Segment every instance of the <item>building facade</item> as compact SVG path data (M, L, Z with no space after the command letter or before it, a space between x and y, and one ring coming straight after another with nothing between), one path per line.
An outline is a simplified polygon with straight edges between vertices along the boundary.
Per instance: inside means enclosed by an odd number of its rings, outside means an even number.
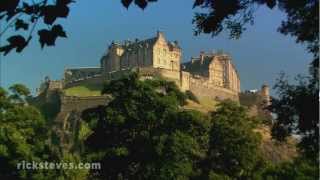
M195 77L202 78L206 79L206 83L209 85L229 89L236 92L240 92L240 79L237 71L234 65L230 56L226 54L220 53L207 53L201 52L199 57L195 58L193 57L189 62L182 64L182 71L188 72Z
M144 40L125 41L122 43L112 42L103 56L100 61L102 67L75 69L66 69L64 78L68 85L69 82L81 83L81 80L90 81L90 78L97 81L100 77L102 81L119 77L125 72L132 69L137 69L148 76L153 73L160 75L165 78L174 81L182 91L191 91L199 96L206 96L211 98L239 100L238 94L240 91L240 80L239 75L229 55L222 53L207 53L201 52L199 56L193 58L188 62L181 64L182 50L176 40L172 42L167 40L162 32L157 32L155 37ZM83 75L85 77L79 77Z
M124 43L120 43L112 42L108 49L107 53L102 57L101 62L101 66L104 73L111 73L111 72L123 70L135 67L150 67L157 68L166 69L174 71L180 71L181 50L177 42L170 42L166 40L162 32L157 32L156 37L140 41L137 39L134 41L125 41Z

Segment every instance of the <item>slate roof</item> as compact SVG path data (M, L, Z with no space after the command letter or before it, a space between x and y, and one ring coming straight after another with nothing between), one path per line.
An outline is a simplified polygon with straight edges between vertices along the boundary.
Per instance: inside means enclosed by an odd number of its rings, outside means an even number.
M183 70L190 72L193 74L206 75L208 75L209 70L209 66L210 64L213 60L214 56L210 55L211 56L205 55L204 54L203 61L201 61L199 57L195 58L191 58L191 61L187 62L182 64L183 68Z

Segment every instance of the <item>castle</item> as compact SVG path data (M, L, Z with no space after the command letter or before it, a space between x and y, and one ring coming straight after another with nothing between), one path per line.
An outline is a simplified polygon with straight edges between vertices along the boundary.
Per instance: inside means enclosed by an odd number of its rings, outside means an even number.
M122 43L112 42L103 56L100 61L100 67L69 68L65 70L63 79L54 81L47 78L38 91L38 95L36 99L46 104L45 108L56 109L57 114L53 117L56 121L57 125L56 132L64 143L69 146L76 128L78 127L80 118L74 118L79 116L83 110L101 105L105 105L110 101L112 97L100 93L103 86L104 82L122 77L124 75L133 71L138 72L142 80L150 78L159 77L175 82L178 87L183 91L189 91L198 97L209 100L217 100L230 99L242 103L241 101L246 102L248 105L260 103L260 100L256 100L252 96L262 97L262 99L269 103L269 90L267 86L263 86L261 90L253 93L248 92L240 93L240 78L235 66L230 56L224 53L208 53L200 52L199 57L192 57L190 61L182 63L182 50L177 41L171 42L167 40L162 32L157 32L156 36L152 38L144 40L126 41ZM90 94L77 94L71 89L85 86L90 90ZM257 115L259 108L253 107L251 111ZM245 101L250 99L254 99L254 101ZM97 93L92 93L95 89Z
M181 63L182 54L182 50L177 41L171 42L167 40L162 32L157 32L156 36L152 38L144 40L126 41L122 43L112 42L107 51L102 57L100 67L93 67L70 69L66 69L63 81L65 87L81 84L81 82L101 82L119 77L124 74L130 71L136 70L143 76L148 77L158 75L168 80L174 81L182 91L190 91L199 96L204 96L209 98L238 100L238 95L240 91L240 78L230 56L223 53L207 53L201 52L199 57L193 57L190 62Z

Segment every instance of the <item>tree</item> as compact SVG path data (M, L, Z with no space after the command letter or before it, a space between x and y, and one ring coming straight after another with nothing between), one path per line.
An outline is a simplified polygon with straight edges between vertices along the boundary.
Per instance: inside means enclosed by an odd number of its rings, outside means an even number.
M281 141L285 141L287 137L293 134L299 135L301 139L299 143L300 149L305 157L318 161L319 153L319 81L318 77L313 75L318 74L312 71L318 72L317 68L311 68L311 75L306 77L300 76L297 77L298 82L295 84L290 84L283 74L275 85L275 89L277 90L278 98L273 98L271 106L269 108L276 116L275 122L272 129L272 134L274 138Z
M101 162L102 169L91 173L92 176L97 176L104 179L154 179L187 179L195 176L200 173L196 165L201 159L205 157L208 138L209 121L201 113L194 111L185 111L180 108L183 103L179 97L183 97L176 87L174 83L157 80L150 80L140 81L137 74L132 74L119 80L111 81L105 88L103 92L112 95L113 99L108 105L86 110L83 114L83 118L87 123L92 131L85 141L85 150L84 154L90 161Z
M43 28L38 30L39 39L42 49L45 45L50 46L55 45L55 42L58 37L66 37L66 33L64 32L63 27L59 24L54 24L57 18L66 18L69 13L69 9L68 5L73 1L71 0L58 0L51 3L47 0L30 1L24 0L2 0L0 3L0 20L6 22L5 28L0 30L0 37L2 37L7 30L11 28L16 31L20 30L29 32L24 38L23 33L11 36L7 39L8 43L7 45L0 47L0 52L4 52L4 55L8 54L11 50L15 49L17 52L21 52L29 43L32 38L34 30L35 30L38 23L42 19L44 24L47 25L47 28Z
M33 107L20 102L21 99L24 99L24 96L29 94L29 90L25 86L16 84L10 87L11 95L3 89L0 89L0 162L1 166L0 171L0 177L3 179L22 178L27 179L42 176L45 172L35 170L34 172L26 169L17 170L17 163L24 161L32 162L47 158L48 148L45 142L47 140L45 122L40 113L37 109Z
M283 162L279 164L275 165L272 165L266 168L262 174L263 179L267 179L274 180L282 179L301 180L299 179L310 180L319 179L319 175L318 164L313 162L311 162L303 158L297 158L290 162Z
M212 124L210 132L209 148L207 158L203 165L207 171L208 177L213 179L219 177L225 180L227 177L234 178L250 178L259 164L260 159L259 154L260 137L258 132L253 132L256 124L254 119L248 117L246 110L242 107L231 101L226 101L219 104L219 105L216 111L211 114Z
M229 30L231 38L239 38L243 31L245 30L248 23L253 24L254 22L254 13L257 6L266 5L268 8L273 9L277 7L287 15L287 20L283 21L278 30L285 35L290 35L296 38L297 43L307 43L309 51L315 54L318 54L318 48L319 38L318 34L319 30L318 28L319 18L319 0L231 0L227 1L223 0L196 0L194 6L196 7L200 7L207 10L207 13L196 13L193 21L197 27L196 34L205 33L211 34L214 36L218 35L223 30Z

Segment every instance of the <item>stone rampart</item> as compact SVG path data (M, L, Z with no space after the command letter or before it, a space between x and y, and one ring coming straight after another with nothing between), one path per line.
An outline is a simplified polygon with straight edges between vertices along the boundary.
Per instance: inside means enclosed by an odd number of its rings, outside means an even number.
M102 85L104 81L102 77L103 76L95 76L97 77L92 77L85 79L80 79L76 81L69 82L65 82L64 85L64 89L76 86L83 85Z
M220 100L229 99L237 101L239 101L239 97L238 93L229 89L221 87L216 86L210 82L208 78L200 76L190 75L189 73L185 72L182 71L181 76L181 83L180 87L184 90L189 90L193 92L196 96L201 97L207 97L216 100Z
M68 96L62 95L61 98L61 112L82 111L86 109L101 105L105 105L110 101L111 97L109 96L94 96L84 97Z

